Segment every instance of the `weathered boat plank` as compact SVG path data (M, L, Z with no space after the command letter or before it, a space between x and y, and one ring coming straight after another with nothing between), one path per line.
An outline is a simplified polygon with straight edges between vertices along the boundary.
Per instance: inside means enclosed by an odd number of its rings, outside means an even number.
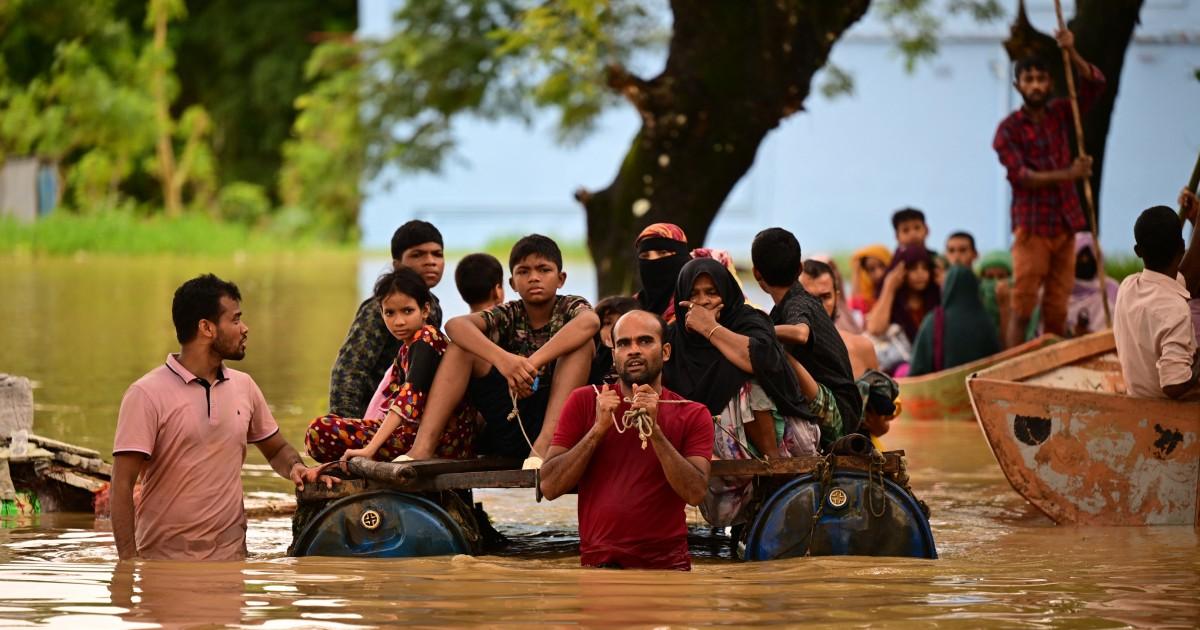
M1200 523L1200 403L1134 398L1120 394L1119 367L1111 358L1115 345L1110 331L1066 342L1010 361L973 375L967 383L981 429L1001 468L1015 490L1058 523L1088 525L1155 525Z
M902 403L900 419L925 420L970 420L974 417L969 397L965 385L965 379L974 372L1061 341L1059 337L1052 335L1044 335L999 353L970 363L929 374L898 379Z

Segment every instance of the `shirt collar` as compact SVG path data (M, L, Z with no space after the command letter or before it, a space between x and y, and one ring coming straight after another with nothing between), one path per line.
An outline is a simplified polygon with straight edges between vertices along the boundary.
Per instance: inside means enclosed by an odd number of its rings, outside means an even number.
M783 306L789 300L801 295L806 295L807 291L803 287L801 283L797 281L790 286L787 292L780 301L771 307L770 315L776 314Z
M1166 275L1149 269L1146 269L1141 272L1141 278L1144 282L1148 282L1159 286L1186 299L1190 299L1190 293L1187 291L1185 281L1181 273L1174 278Z
M172 353L166 357L166 367L174 373L185 383L199 382L204 380L190 372L178 359L178 354ZM224 365L218 365L216 382L221 382L227 380L224 371Z

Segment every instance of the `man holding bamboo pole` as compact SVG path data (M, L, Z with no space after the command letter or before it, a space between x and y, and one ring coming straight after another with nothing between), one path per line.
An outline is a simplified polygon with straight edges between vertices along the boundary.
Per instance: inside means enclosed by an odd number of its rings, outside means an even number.
M1076 189L1076 181L1090 177L1092 160L1087 155L1072 159L1068 131L1073 123L1071 102L1064 98L1051 99L1054 83L1045 60L1029 57L1015 64L1015 85L1025 104L999 124L993 144L1012 186L1013 269L1012 316L1007 333L1007 342L1010 347L1021 342L1041 292L1042 319L1046 333L1064 335L1068 303L1074 280L1074 233L1089 228ZM1059 29L1055 38L1069 57L1077 82L1079 107L1087 111L1104 91L1105 79L1100 70L1082 58L1074 46L1074 36L1069 30Z

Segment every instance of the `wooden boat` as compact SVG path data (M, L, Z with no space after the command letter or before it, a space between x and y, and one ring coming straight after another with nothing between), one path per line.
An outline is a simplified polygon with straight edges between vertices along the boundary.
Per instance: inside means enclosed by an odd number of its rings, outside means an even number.
M974 416L964 382L970 374L1012 358L1058 342L1062 339L1055 335L1043 335L1037 338L996 354L967 364L920 376L899 378L900 394L902 402L900 419L925 420L971 420Z
M966 383L979 424L997 461L1014 489L1057 523L1087 525L1194 525L1200 522L1200 483L1200 403L1127 397L1111 331L1104 331L1044 348L971 375Z

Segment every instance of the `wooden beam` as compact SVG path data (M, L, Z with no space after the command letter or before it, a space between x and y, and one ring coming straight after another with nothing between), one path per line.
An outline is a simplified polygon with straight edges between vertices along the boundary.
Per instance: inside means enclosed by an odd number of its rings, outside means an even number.
M490 462L479 460L438 460L416 463L375 462L364 458L356 458L350 462L351 472L360 475L363 479L347 479L330 490L319 484L311 484L297 496L300 501L316 501L333 499L374 490L389 489L405 492L424 492L484 488L533 488L536 483L536 476L533 470L520 470L515 464L506 469L494 469L468 470L472 468L483 468L506 461L510 464L519 463L514 460L494 460ZM792 476L814 472L825 458L820 456L797 458L782 458L764 461L754 460L717 460L712 462L712 474L718 476L740 477L751 476ZM867 470L870 464L866 459L852 456L835 456L835 464L837 468ZM891 451L884 454L883 473L893 474L901 471L903 451Z

